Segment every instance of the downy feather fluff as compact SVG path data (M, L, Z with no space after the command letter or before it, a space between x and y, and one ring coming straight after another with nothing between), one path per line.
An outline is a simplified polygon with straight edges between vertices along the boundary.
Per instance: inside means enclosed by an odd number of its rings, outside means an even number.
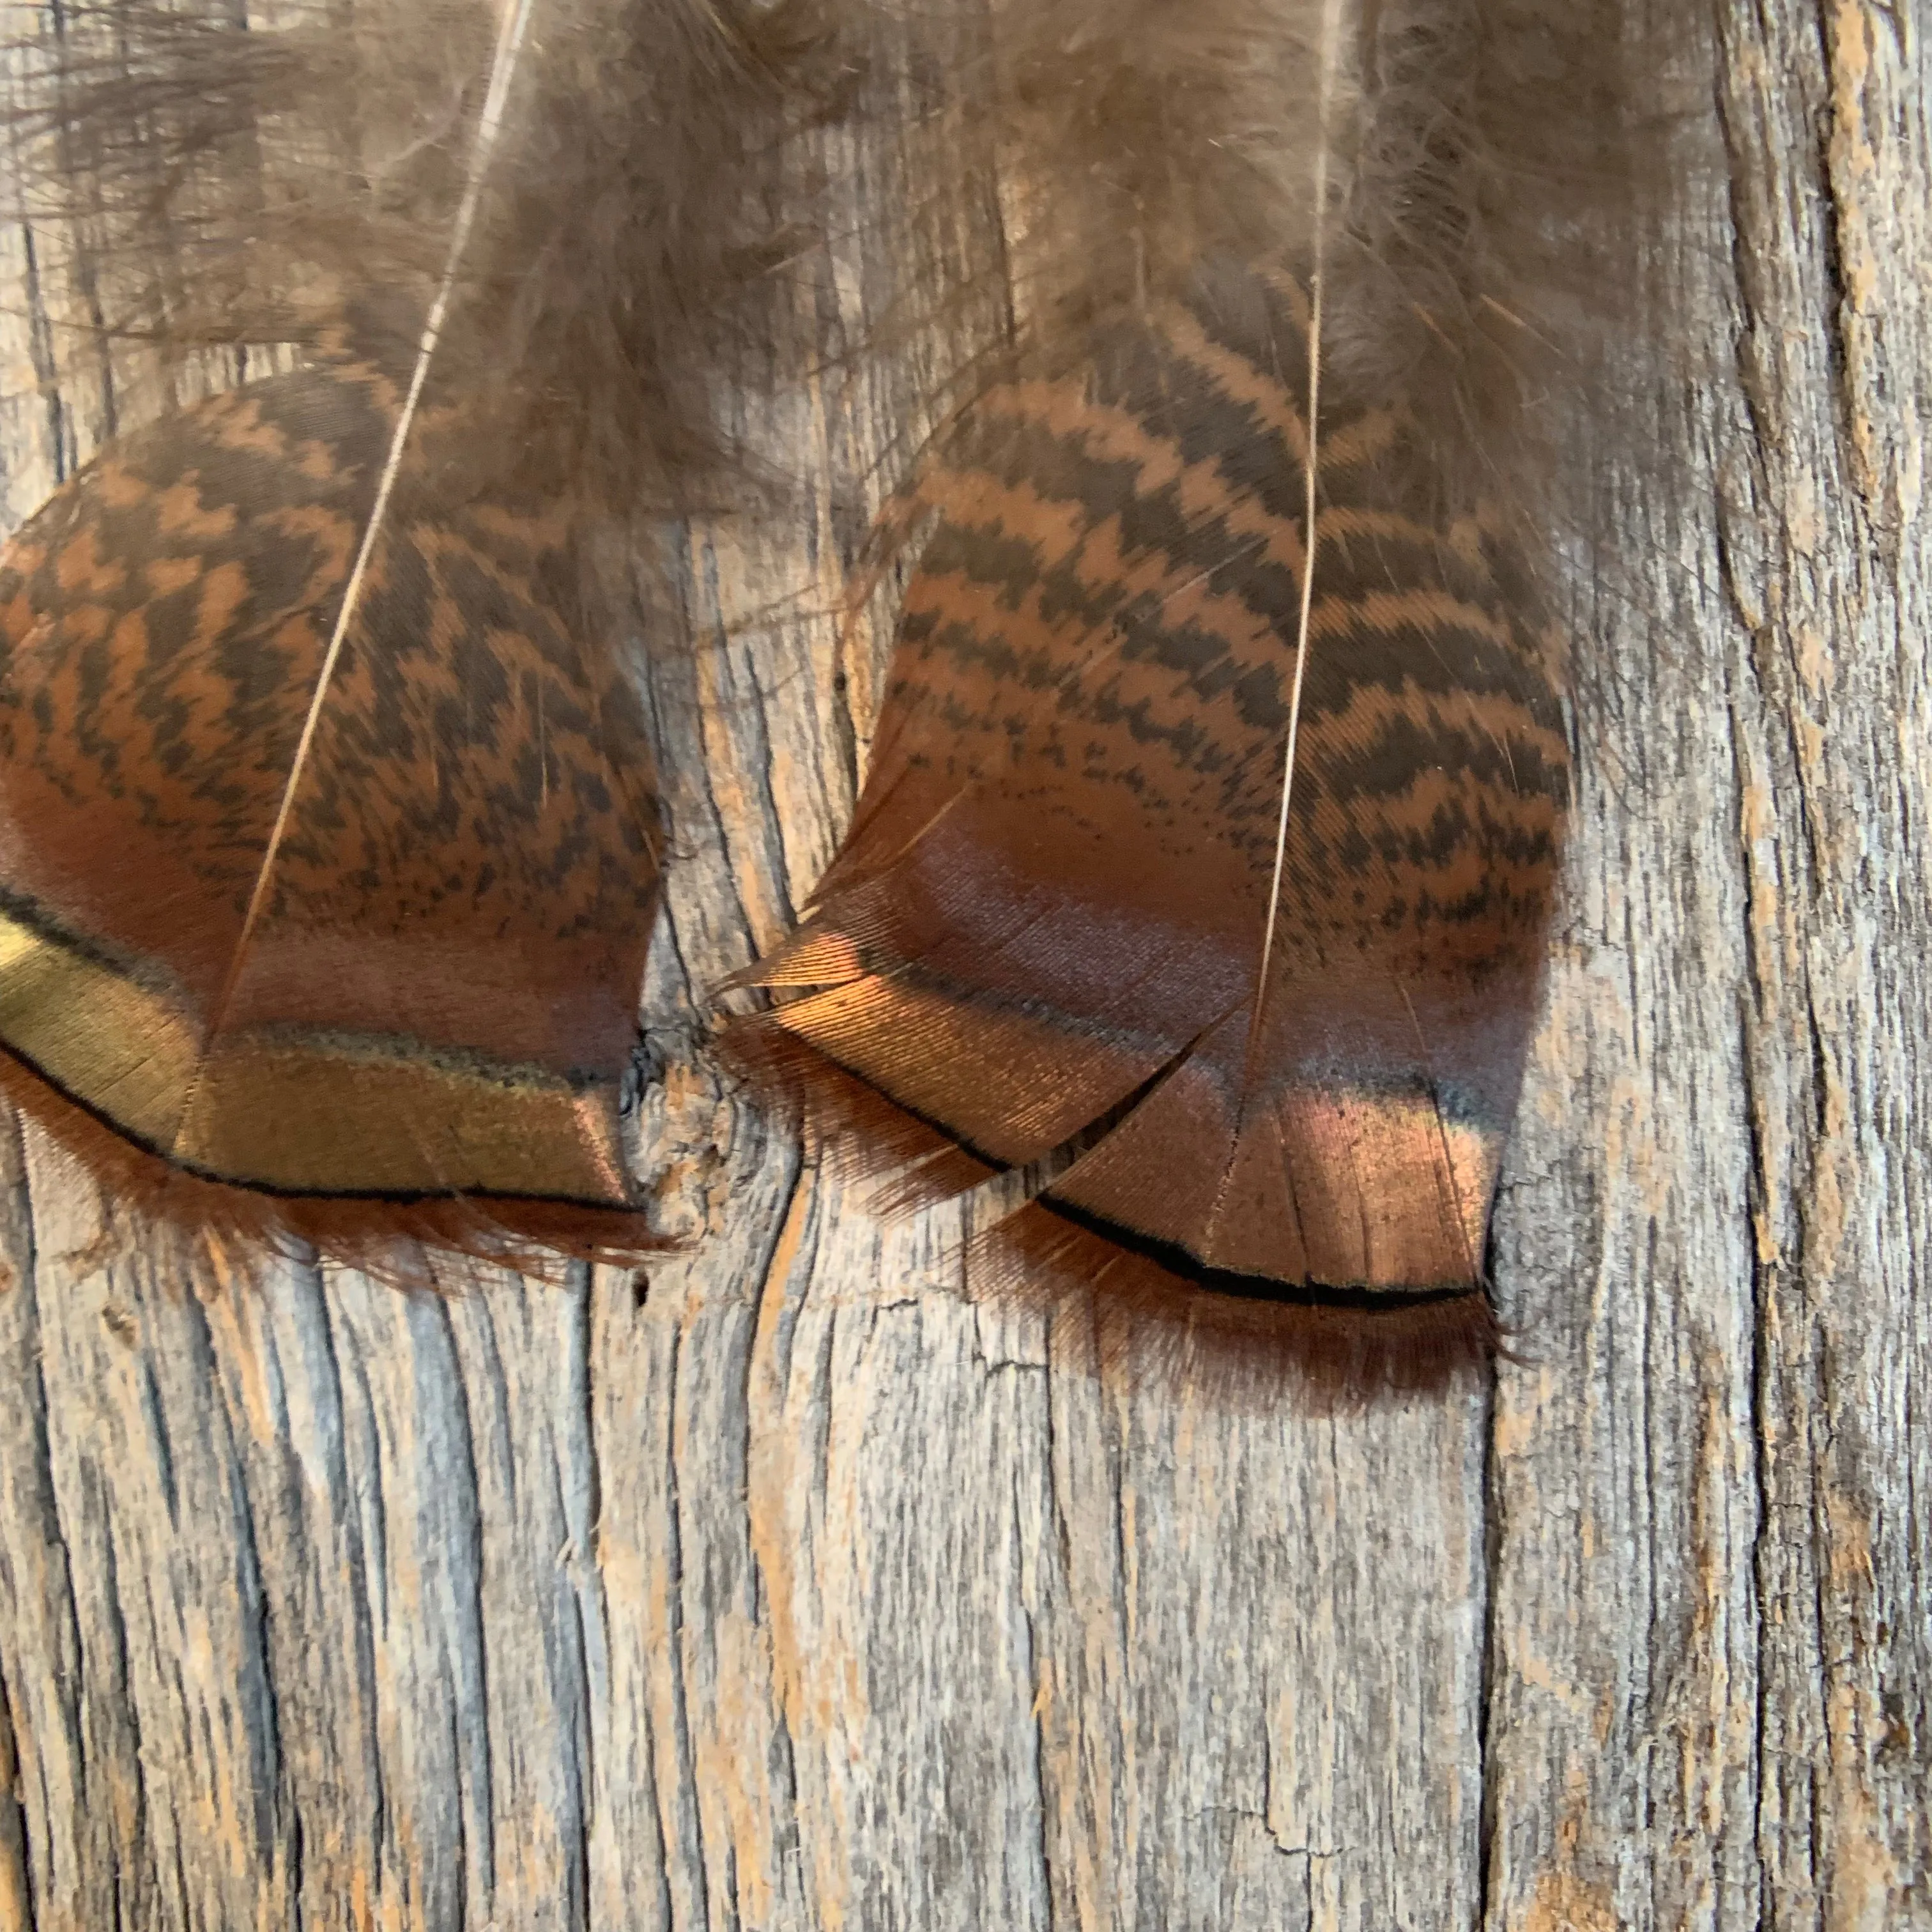
M1042 0L998 13L990 49L958 75L956 138L992 173L1016 312L1008 340L962 375L952 418L888 520L886 552L914 558L886 699L853 827L794 937L736 982L775 989L778 1004L734 1029L736 1051L917 1194L949 1195L1009 1169L1045 1174L1030 1202L976 1243L983 1280L1091 1308L1112 1349L1143 1346L1300 1367L1318 1385L1352 1391L1426 1383L1484 1358L1496 1333L1485 1290L1485 1231L1538 1000L1568 789L1561 644L1548 634L1552 540L1586 531L1588 482L1564 463L1559 438L1630 289L1640 152L1621 9L1602 0L1340 0L1144 4Z
M256 10L122 0L62 8L41 32L16 45L12 130L19 210L72 265L57 326L160 343L176 354L202 344L314 342L370 296L426 308L446 271L453 285L432 373L436 388L463 402L466 488L509 488L627 513L685 502L722 455L719 395L769 375L796 334L811 236L797 220L806 134L836 111L850 82L849 55L812 0L530 0L496 132L479 172L471 166L500 27L518 10L485 0L289 0ZM478 193L470 232L452 265L452 232L474 172Z

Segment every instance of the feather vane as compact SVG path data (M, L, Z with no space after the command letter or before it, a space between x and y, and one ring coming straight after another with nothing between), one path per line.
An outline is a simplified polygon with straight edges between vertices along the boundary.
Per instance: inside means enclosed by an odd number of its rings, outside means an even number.
M0 975L0 1045L52 1096L52 1114L81 1149L101 1154L152 1204L261 1235L370 1252L412 1228L500 1255L526 1237L581 1251L637 1245L616 1116L657 875L648 750L636 701L615 663L587 649L568 520L554 512L425 498L418 464L405 464L392 515L368 548L359 605L342 614L402 406L404 384L376 362L343 360L221 394L112 447L16 535L0 561L0 912L8 956ZM328 704L310 706L336 634Z

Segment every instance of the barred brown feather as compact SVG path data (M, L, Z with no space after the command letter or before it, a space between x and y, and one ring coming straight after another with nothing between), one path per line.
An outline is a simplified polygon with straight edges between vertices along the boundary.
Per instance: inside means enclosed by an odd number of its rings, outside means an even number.
M401 388L387 367L347 358L218 396L106 450L0 553L0 1034L10 1088L102 1169L178 1218L378 1258L398 1234L502 1256L542 1244L580 1253L654 1245L631 1208L617 1118L658 874L648 752L636 699L586 604L570 520L556 509L471 498L438 482L439 423L428 417L376 548L252 933L249 904L394 428Z
M1264 988L1259 988L1304 567L1300 484L1309 428L1287 374L1306 368L1306 302L1294 284L1217 272L1145 332L1116 332L1082 378L996 390L916 493L932 524L908 594L892 679L855 823L800 932L744 981L808 991L757 1024L789 1036L975 1158L956 1183L1090 1142L1003 1232L1048 1273L1072 1274L1117 1309L1189 1288L1191 1330L1253 1340L1257 1304L1297 1311L1276 1327L1304 1362L1358 1383L1429 1374L1487 1339L1481 1267L1486 1219L1536 1008L1567 790L1568 744L1532 587L1500 519L1475 506L1444 521L1419 513L1414 429L1402 410L1340 402L1321 422L1316 580L1280 916Z

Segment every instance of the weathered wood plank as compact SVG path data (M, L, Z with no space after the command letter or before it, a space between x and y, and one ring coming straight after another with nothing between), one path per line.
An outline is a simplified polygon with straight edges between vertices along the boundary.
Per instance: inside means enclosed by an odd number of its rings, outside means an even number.
M877 458L913 389L825 388L760 433L821 457L819 486L790 531L700 530L670 553L672 648L646 656L675 852L644 1013L663 1078L646 1094L639 1135L664 1225L701 1238L650 1270L410 1298L336 1270L283 1270L257 1288L144 1243L26 1130L0 1141L8 1288L0 1298L0 1711L15 1770L0 1787L0 1925L718 1928L1564 1928L1930 1926L1924 1793L1932 1782L1924 1237L1931 1055L1925 994L1928 590L1916 532L1928 376L1927 50L1916 20L1866 0L1719 8L1724 184L1672 272L1709 361L1654 405L1660 434L1689 439L1698 486L1669 501L1628 494L1633 585L1605 586L1566 928L1498 1234L1499 1288L1526 1356L1479 1398L1333 1418L1247 1411L1096 1371L1079 1334L976 1306L963 1288L958 1214L887 1222L706 1067L702 992L787 924L849 812L888 640L832 623ZM17 518L101 426L86 371L56 386L27 316L4 326L4 488ZM832 300L862 308L883 275L856 249Z
M1497 1540L1487 1802L1496 1825L1491 1922L1528 1928L1676 1925L1868 1928L1932 1924L1926 1881L1928 1664L1925 1270L1927 1003L1914 968L1924 946L1928 592L1918 504L1927 386L1928 68L1922 27L1912 10L1846 3L1719 9L1723 200L1684 250L1678 285L1709 326L1710 374L1688 400L1708 496L1630 508L1630 529L1665 642L1624 626L1596 712L1606 742L1587 770L1572 904L1508 1244L1539 1342L1534 1364L1500 1378L1490 1491Z

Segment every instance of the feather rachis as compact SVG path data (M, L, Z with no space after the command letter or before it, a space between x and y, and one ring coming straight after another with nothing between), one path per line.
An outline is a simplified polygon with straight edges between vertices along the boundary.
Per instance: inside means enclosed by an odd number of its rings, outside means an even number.
M1319 97L1308 316L1304 478L1305 500L1300 597L1297 619L1275 854L1255 993L1250 1052L1258 1045L1264 1026L1269 979L1286 862L1300 712L1310 648L1315 581L1320 556L1318 498L1320 466L1321 387L1329 152L1334 72L1341 51L1340 0L1329 0L1323 15L1320 54L1322 80Z
M457 212L442 274L426 320L406 393L400 403L368 515L346 583L249 898L226 976L208 1018L210 1036L219 1033L226 1019L259 922L268 902L294 801L308 770L316 732L346 640L356 618L369 563L381 537L398 477L416 427L425 384L446 318L451 292L468 241L530 19L532 0L507 0L475 138L465 192ZM185 1097L184 1117L192 1115L199 1088L198 1078Z

